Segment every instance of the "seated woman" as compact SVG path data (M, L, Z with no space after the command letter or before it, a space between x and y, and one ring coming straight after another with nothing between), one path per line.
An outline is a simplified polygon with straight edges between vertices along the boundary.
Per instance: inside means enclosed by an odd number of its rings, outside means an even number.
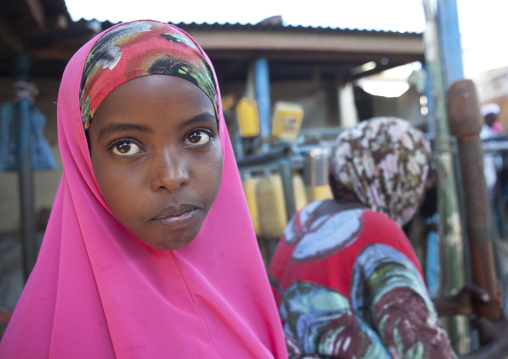
M377 118L360 123L357 127L345 131L338 136L330 161L330 182L334 199L310 203L293 217L285 230L272 259L269 271L286 338L290 358L456 358L446 332L440 324L433 304L428 294L418 260L401 227L415 215L423 196L431 153L429 144L422 133L405 121L394 118Z

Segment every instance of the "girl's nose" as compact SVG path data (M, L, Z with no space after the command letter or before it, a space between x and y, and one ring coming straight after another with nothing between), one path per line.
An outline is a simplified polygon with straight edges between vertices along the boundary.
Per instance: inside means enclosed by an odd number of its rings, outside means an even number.
M184 157L176 153L171 154L166 152L166 153L156 160L155 160L151 170L153 171L152 178L152 189L156 191L161 189L165 189L171 192L177 191L182 186L189 182L188 164Z

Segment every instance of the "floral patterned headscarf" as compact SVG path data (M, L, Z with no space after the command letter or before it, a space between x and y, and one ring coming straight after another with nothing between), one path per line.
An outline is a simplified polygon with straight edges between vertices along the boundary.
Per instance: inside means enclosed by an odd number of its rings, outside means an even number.
M80 99L80 109L85 131L87 131L97 109L109 93L122 84L130 80L147 75L160 74L176 76L189 80L200 88L211 100L217 116L218 103L212 70L194 42L182 30L170 25L154 21L137 21L120 25L107 32L98 40L87 58L81 82Z
M391 117L381 117L361 122L356 127L344 131L338 135L330 160L330 172L331 186L335 196L342 190L347 190L356 195L360 202L374 210L387 214L401 226L407 223L415 214L419 206L424 192L425 182L429 171L431 151L429 143L422 132L412 126L406 121Z

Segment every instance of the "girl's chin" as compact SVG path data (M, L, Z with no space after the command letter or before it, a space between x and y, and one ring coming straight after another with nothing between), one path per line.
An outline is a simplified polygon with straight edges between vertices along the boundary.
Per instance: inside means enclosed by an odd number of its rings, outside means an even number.
M149 246L155 249L162 250L175 250L180 249L189 245L196 237L198 232L192 233L181 234L171 238L156 239L152 238L141 238L142 241Z

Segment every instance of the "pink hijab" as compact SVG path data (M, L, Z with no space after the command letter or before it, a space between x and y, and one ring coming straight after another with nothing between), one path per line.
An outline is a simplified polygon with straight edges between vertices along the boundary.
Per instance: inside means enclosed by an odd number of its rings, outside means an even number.
M64 169L37 263L26 285L0 345L1 358L205 358L287 358L285 343L277 310L257 244L221 107L219 93L219 134L223 155L223 173L218 196L196 239L189 246L173 251L163 251L150 248L135 238L110 213L95 180L79 107L80 82L86 57L101 34L81 48L70 61L63 75L58 100L58 121L59 143Z

